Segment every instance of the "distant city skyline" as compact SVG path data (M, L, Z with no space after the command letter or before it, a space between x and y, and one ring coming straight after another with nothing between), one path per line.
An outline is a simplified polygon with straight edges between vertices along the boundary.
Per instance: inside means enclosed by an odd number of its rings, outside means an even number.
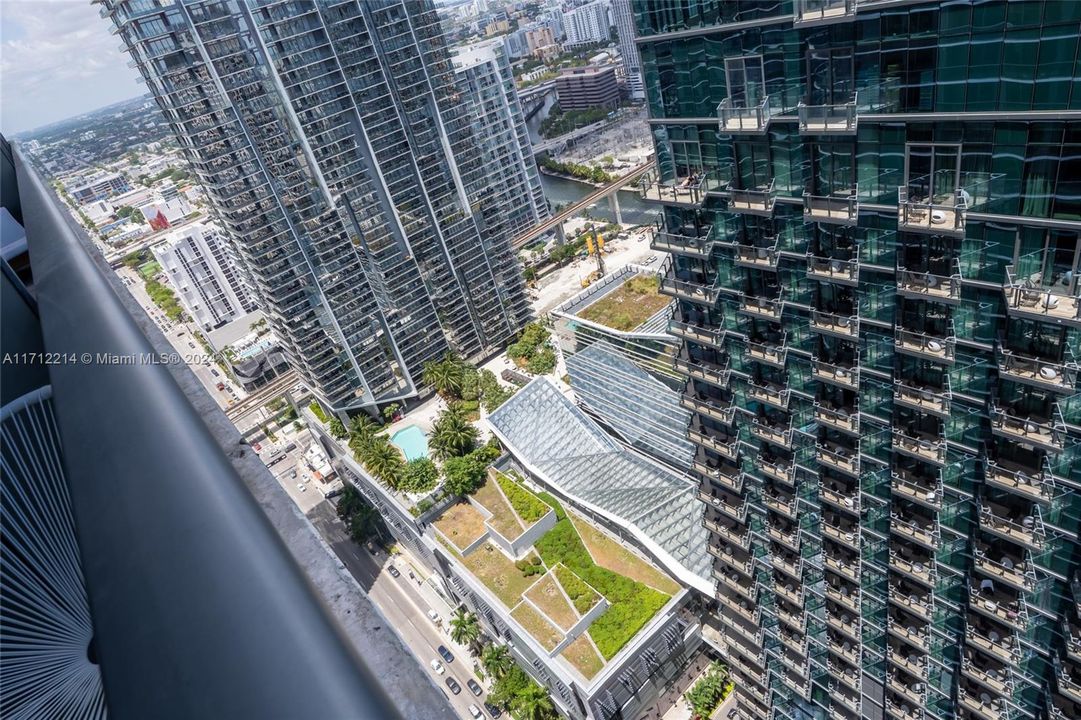
M7 135L26 132L141 95L147 90L137 83L137 72L127 66L127 58L119 49L121 41L110 33L110 26L99 17L99 7L84 0L6 0L0 4L0 88L0 129Z

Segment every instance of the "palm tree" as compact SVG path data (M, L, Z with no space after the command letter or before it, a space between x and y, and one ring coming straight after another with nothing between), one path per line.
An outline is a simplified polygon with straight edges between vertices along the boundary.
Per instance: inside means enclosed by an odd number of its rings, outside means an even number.
M516 715L523 720L544 720L553 716L555 711L547 690L535 682L532 682L519 691L511 702Z
M349 431L349 445L357 457L361 458L372 441L379 429L379 426L367 416L359 415L350 420Z
M381 481L392 488L397 488L405 465L399 452L389 441L385 435L377 435L366 449L362 460L367 469Z
M462 387L463 364L453 353L447 353L441 360L424 363L422 379L424 383L431 386L441 395L446 398L457 397Z
M486 647L482 653L481 663L487 673L497 679L503 677L513 664L513 661L506 646L493 644Z
M450 621L451 630L450 634L452 639L459 644L468 645L472 649L479 639L480 633L480 627L476 616L462 608L458 608L455 612Z
M442 460L467 454L472 451L480 433L468 420L460 405L452 404L441 414L434 425L429 444L437 458Z

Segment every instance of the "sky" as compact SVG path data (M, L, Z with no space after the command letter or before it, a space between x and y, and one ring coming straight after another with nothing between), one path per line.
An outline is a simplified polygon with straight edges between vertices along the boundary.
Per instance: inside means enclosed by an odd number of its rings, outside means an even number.
M112 23L99 15L100 5L92 5L89 0L0 0L0 131L7 135L32 129L143 94L146 86L136 83L137 72L127 66L129 56L119 50L121 39L111 33Z

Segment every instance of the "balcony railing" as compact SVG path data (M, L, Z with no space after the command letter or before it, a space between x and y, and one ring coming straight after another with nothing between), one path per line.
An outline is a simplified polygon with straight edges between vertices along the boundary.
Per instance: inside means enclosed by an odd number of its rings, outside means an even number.
M730 189L729 212L763 216L772 216L776 200L775 179L770 179L767 185L752 189Z
M737 266L770 270L776 270L779 257L777 250L776 242L768 246L762 246L746 244L736 244L735 262Z
M815 443L815 457L819 463L840 471L855 477L859 477L860 469L860 462L858 450L847 448L835 444Z
M1039 506L1032 506L1031 514L1018 517L1009 507L980 498L977 503L979 523L981 528L1002 538L1021 544L1038 551L1044 549L1046 542L1046 529L1041 516Z
M658 290L664 294L710 307L715 306L720 285L719 281L716 277L713 281L688 279L693 275L689 272L682 279L678 275L681 271L672 266L662 266L663 275Z
M918 616L925 621L930 622L932 618L933 608L933 594L929 591L917 593L913 587L906 589L901 581L891 581L889 585L888 597L889 601Z
M699 207L703 204L705 197L704 187L705 172L701 171L669 181L662 180L654 169L644 175L640 184L640 195L644 201L695 207Z
M751 432L759 438L786 448L791 449L793 441L793 436L794 430L790 427L785 427L778 425L772 425L756 417L752 421Z
M1036 582L1036 577L1031 565L1022 557L1001 555L998 560L988 554L992 550L985 544L979 544L974 550L973 555L974 565L980 572L989 577L1001 582L1018 591L1029 592L1035 590Z
M752 377L747 379L747 398L760 402L782 410L787 410L791 393L790 389L785 385L756 380Z
M744 478L744 473L737 468L716 464L712 464L696 459L692 465L693 469L708 480L710 487L707 491L704 485L699 498L711 504L715 504L720 501L718 494L712 489L714 485L719 486L733 493L742 494Z
M850 286L857 285L859 280L859 260L843 260L835 258L819 257L807 252L807 276L813 279L838 283Z
M697 379L719 388L728 388L731 371L728 367L728 356L724 357L721 364L702 359L696 359L689 356L685 349L681 354L673 358L672 367L678 372L690 378Z
M1010 414L998 407L992 402L989 407L992 433L1008 439L1039 447L1052 452L1060 452L1065 448L1066 428L1056 405L1052 405L1052 417L1045 419L1034 416L1020 417Z
M934 566L935 562L933 558L921 559L914 556L907 556L892 547L889 550L889 558L888 563L890 568L899 572L911 579L933 588L938 575Z
M755 105L747 107L735 106L731 98L725 98L718 104L717 111L720 132L724 134L742 134L747 133L760 134L766 132L771 118L771 95L765 95L760 102Z
M797 108L800 133L810 135L851 135L856 133L858 120L857 99L854 95L851 101L829 105L816 105L810 106L801 102Z
M847 191L823 196L812 195L808 192L803 192L803 213L805 222L816 222L846 225L855 225L858 220L858 189L855 185Z
M894 450L913 457L942 466L946 464L948 446L945 439L926 434L916 435L908 434L912 431L894 427L891 432L892 446Z
M814 419L820 423L849 434L859 434L859 411L854 407L847 410L836 410L816 400L813 407Z
M716 239L715 227L711 225L705 235L686 235L667 231L659 225L654 227L651 234L651 248L661 251L698 257L705 257L709 255Z
M946 387L917 386L903 379L894 379L893 401L898 405L942 417L949 417L952 397L948 382Z
M786 342L788 333L782 333L780 341L772 343L766 342L759 342L749 339L746 343L746 356L750 359L776 367L783 368L786 362L788 348Z
M859 390L859 369L858 362L850 367L835 365L812 357L812 375L817 379L846 389Z
M956 358L956 339L951 322L946 331L945 336L933 335L923 332L907 330L901 327L895 328L894 343L896 351L922 358L949 364L954 363Z
M915 189L911 190L907 187L898 187L898 229L934 234L963 236L966 228L967 201L965 191L960 188L955 189L950 195L944 197L917 195Z
M1021 496L1029 500L1046 503L1050 502L1054 495L1054 480L1049 472L1041 471L1036 472L1018 467L1011 468L1003 461L997 461L988 459L986 463L985 474L985 482L989 485Z
M968 657L962 657L962 674L994 690L1000 695L1013 695L1015 683L1011 669L1007 666L999 664L999 667L993 667L994 661L982 660L981 664L978 664Z
M1006 280L1004 284L1008 313L1016 315L1060 324L1064 323L1076 326L1081 325L1081 299L1078 295L1076 280L1072 286L1057 284L1047 288L1043 284L1043 272L1036 272L1028 276L1019 275L1013 265L1006 267Z
M754 456L752 460L754 466L759 472L767 477L778 480L790 485L794 485L795 469L795 464L784 464L778 461L773 461L759 453Z
M939 510L941 509L943 500L943 486L941 480L927 481L922 479L918 479L907 471L895 467L891 472L891 491L901 497L924 506Z
M713 451L733 461L737 460L740 441L738 435L720 436L703 428L695 430L693 426L688 431L688 437L693 443Z
M1055 361L1024 355L1006 347L1000 339L997 348L996 358L999 373L1014 381L1060 393L1074 393L1077 385L1078 372L1081 367L1073 358L1068 349L1066 359Z
M994 698L985 693L977 695L975 691L962 686L958 690L958 699L960 707L976 713L986 720L1008 720L1008 706L1002 698Z
M837 314L815 309L812 312L810 324L812 330L839 337L843 339L855 339L859 337L859 317L855 314L849 315Z
M783 292L776 298L769 298L745 295L740 296L740 304L739 311L744 314L775 321L780 320L784 306Z
M704 327L693 322L688 322L673 319L669 321L668 328L670 334L719 349L724 349L727 330L721 329Z
M690 410L709 417L720 422L731 425L735 417L736 408L730 405L726 405L703 396L686 394L681 397L681 405Z
M943 276L921 271L912 271L901 266L897 267L897 290L903 296L923 299L927 299L950 303L959 303L961 298L961 276L959 271L949 276Z

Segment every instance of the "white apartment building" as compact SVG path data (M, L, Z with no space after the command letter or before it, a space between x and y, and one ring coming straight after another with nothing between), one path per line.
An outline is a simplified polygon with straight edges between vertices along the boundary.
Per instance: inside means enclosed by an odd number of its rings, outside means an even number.
M249 293L227 247L227 240L221 230L210 224L193 223L168 235L162 243L153 247L152 251L184 309L199 326L208 331L218 327L254 309Z
M610 35L610 7L609 0L595 0L595 1L563 13L563 24L566 37L565 46L572 47L578 45L609 41Z
M619 46L628 94L632 100L645 100L644 84L642 76L640 57L635 41L635 23L630 0L612 0L612 9L613 23L617 30Z

